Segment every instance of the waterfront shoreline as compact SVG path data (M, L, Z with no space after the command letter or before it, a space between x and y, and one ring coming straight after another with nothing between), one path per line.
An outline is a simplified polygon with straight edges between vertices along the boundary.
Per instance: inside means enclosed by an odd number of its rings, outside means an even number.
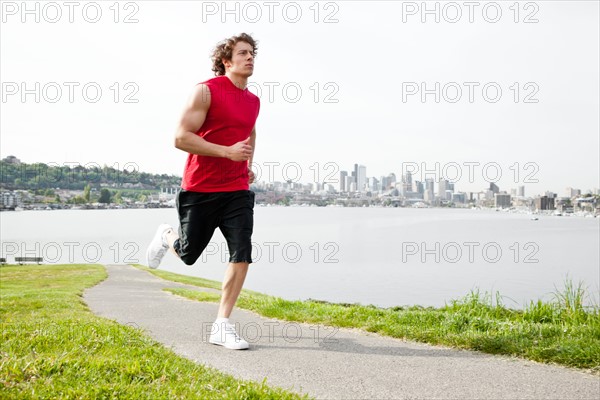
M521 208L499 208L477 207L430 207L414 206L408 207L404 206L394 207L396 206L373 205L360 207L356 206L328 205L322 206L314 204L293 204L289 205L257 203L255 207L291 208L304 207L317 208L347 208L351 209L355 208L360 209L366 208L383 209L417 209L426 210L437 209L494 212L528 215L533 217L537 216L550 217L568 217L591 218L599 218L600 214L588 212L558 212L554 210L533 210ZM77 211L120 210L169 209L175 209L175 206L164 203L146 203L138 205L126 205L128 206L110 204L110 205L103 204L79 205L50 205L43 207L32 207L0 208L0 212L44 211L56 211L73 210Z

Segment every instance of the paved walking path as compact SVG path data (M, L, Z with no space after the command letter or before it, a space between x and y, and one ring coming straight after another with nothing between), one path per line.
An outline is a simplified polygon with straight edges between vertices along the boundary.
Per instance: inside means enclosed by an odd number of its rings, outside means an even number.
M241 351L229 350L207 343L208 328L216 316L217 304L192 301L164 292L164 288L182 287L218 292L163 280L149 273L130 266L106 265L109 277L98 285L85 291L84 299L95 314L145 329L149 335L180 355L243 379L262 381L266 376L268 384L308 394L320 399L592 399L600 399L600 377L569 369L506 357L501 357L410 342L347 329L336 330L323 326L285 322L261 317L251 312L235 309L230 320L239 324L239 329L250 343L250 349Z

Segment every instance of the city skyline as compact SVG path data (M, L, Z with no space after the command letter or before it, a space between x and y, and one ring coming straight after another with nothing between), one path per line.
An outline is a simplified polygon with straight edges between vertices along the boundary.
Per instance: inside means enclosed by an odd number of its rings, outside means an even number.
M408 163L403 174L392 172L386 175L373 176L367 175L367 166L355 163L352 168L345 170L340 170L338 164L330 162L323 164L315 163L308 168L309 173L303 170L301 165L295 162L282 164L277 162L263 164L264 170L255 165L256 182L263 184L283 183L287 182L304 185L330 185L338 192L373 192L395 189L400 189L401 195L405 192L416 192L426 196L429 192L437 194L443 193L448 189L454 193L455 189L460 193L484 193L492 186L498 189L497 181L482 181L479 187L469 189L463 185L460 179L456 180L446 179L440 173L441 169L424 170L421 174L413 175L416 163ZM131 163L108 165L101 165L95 162L84 164L69 162L61 164L52 162L48 166L96 168L113 168L117 171L130 173L128 180L132 180L136 173L153 173L148 171L141 170L137 164ZM532 196L539 196L550 193L554 193L559 197L572 197L589 193L594 194L599 194L599 187L589 188L577 188L573 186L568 186L561 190L544 190L538 193L533 192ZM31 166L39 162L27 162L12 154L0 159L7 163L22 164L23 168L20 172L24 178L30 178L36 174L42 173ZM522 182L502 185L502 191L515 196L523 197L527 184ZM168 174L176 177L181 179L181 174ZM360 184L356 182L356 176L360 177ZM476 164L467 165L472 170ZM461 167L456 162L452 167ZM472 176L473 171L469 171L468 176ZM165 173L159 172L159 176ZM280 174L275 173L279 170Z
M339 170L338 179L334 181L313 182L295 181L289 182L305 185L331 185L338 193L345 192L361 192L359 193L388 191L399 188L402 196L407 192L425 194L429 191L436 195L450 191L454 193L484 193L489 190L499 193L506 193L513 197L533 197L554 194L558 197L572 197L589 193L599 195L600 188L575 188L571 186L565 187L563 191L556 191L547 190L542 193L526 193L527 184L520 184L509 187L500 187L493 182L487 182L487 187L483 187L479 190L463 190L457 185L460 181L453 182L440 176L437 181L433 178L427 178L423 181L415 179L409 171L407 175L398 175L392 172L386 176L373 177L366 174L367 166L355 164L353 171L347 170ZM258 179L258 183L270 184L287 182L285 180L266 181ZM360 177L364 185L362 190L358 189L362 186L352 181L356 176ZM369 182L374 178L377 190ZM381 188L384 181L388 182L385 189Z
M249 187L257 193L257 204L302 205L355 207L377 206L390 207L469 207L506 209L519 212L553 212L557 215L570 214L585 216L597 216L599 211L600 190L596 189L588 195L577 189L568 186L563 194L547 191L542 194L526 194L525 184L507 190L492 182L485 189L474 191L463 190L455 183L443 178L426 177L424 182L413 178L411 170L398 177L393 173L379 178L367 176L367 165L354 164L350 172L341 170L337 182L331 174L323 182L307 183L298 183L299 171L295 170L296 178L284 181L256 181ZM119 170L106 166L62 166L24 163L14 155L2 159L0 171L1 179L0 210L26 210L70 209L139 208L173 207L181 178L174 175L150 174L140 171ZM318 164L313 171L318 176Z

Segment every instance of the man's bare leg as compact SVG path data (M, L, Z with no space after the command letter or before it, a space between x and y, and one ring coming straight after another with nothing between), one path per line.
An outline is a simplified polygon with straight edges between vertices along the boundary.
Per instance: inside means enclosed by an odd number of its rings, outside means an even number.
M221 297L218 315L212 328L209 343L218 344L230 349L240 350L249 348L249 344L243 338L239 337L233 325L229 323L229 317L241 291L249 267L249 263L244 262L242 263L229 263L223 280Z
M238 263L229 263L222 285L222 292L218 314L218 318L229 318L233 308L238 298L245 280L249 266L249 263L243 262Z
M242 289L247 273L249 267L249 263L241 262L243 263L229 263L222 285L222 294L218 314L218 318L229 318L229 317ZM173 247L174 242L180 237L174 229L171 229L166 232L166 237L169 248L172 253L179 257Z
M172 253L179 258L179 256L175 250L174 249L174 243L179 237L177 232L175 229L171 229L166 232L166 240L168 245L171 252Z
M217 318L215 324L228 323L229 317L236 303L246 278L247 272L250 264L244 261L239 263L229 263L223 280L221 298ZM175 241L180 237L175 229L169 229L165 234L166 241L172 253L179 257L173 246ZM225 347L243 349L248 347L248 343L236 335L236 340L234 344L227 345ZM217 337L221 339L217 341L218 345L223 343L224 334L220 331ZM213 340L211 343L215 343Z

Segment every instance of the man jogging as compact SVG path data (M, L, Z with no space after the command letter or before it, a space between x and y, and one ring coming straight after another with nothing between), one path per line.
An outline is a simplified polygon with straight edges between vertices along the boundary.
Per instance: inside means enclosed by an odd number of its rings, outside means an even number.
M213 67L216 77L197 85L184 111L175 135L175 147L188 153L180 191L177 195L176 203L180 226L177 232L167 224L160 225L146 252L148 267L157 268L165 254L169 249L187 265L193 265L209 243L216 228L220 229L227 242L230 258L222 286L222 293L217 318L212 328L209 342L231 349L248 349L248 343L237 335L233 324L229 324L229 317L241 291L251 260L253 221L254 193L248 189L255 177L250 168L254 153L256 133L255 124L260 108L260 100L246 88L247 80L253 73L257 42L249 35L243 33L225 40L216 46L212 56Z

